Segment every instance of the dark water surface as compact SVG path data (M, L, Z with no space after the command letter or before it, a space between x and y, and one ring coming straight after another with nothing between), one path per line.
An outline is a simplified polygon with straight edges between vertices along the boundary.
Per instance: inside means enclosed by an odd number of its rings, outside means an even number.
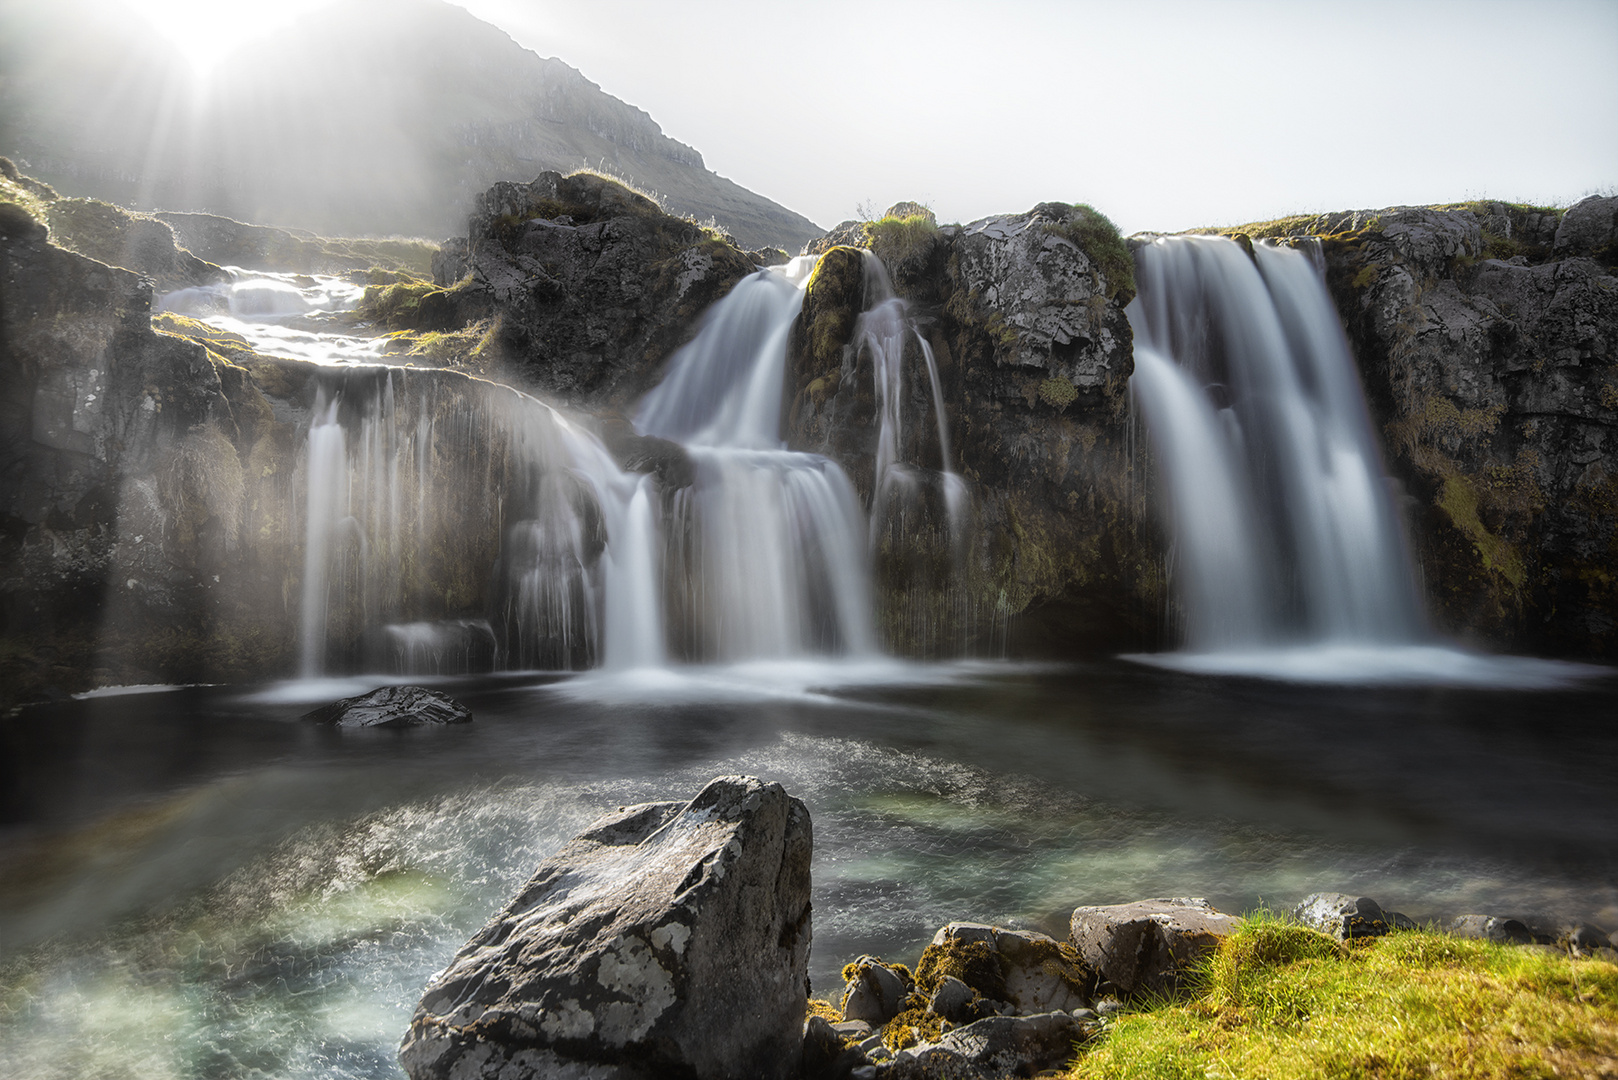
M1365 893L1420 920L1467 912L1561 911L1618 929L1618 680L1598 677L1561 690L1323 687L1178 673L1112 661L1042 668L996 664L773 665L608 677L495 676L436 683L475 711L475 724L439 730L334 732L298 722L313 705L375 686L370 682L122 693L32 709L0 722L0 1076L385 1076L421 986L550 853L603 809L646 799L687 798L715 774L746 772L778 781L810 806L816 831L813 984L828 991L842 963L865 950L911 963L938 924L959 917L1063 931L1070 907L1164 895L1204 895L1226 910L1289 906L1310 890Z

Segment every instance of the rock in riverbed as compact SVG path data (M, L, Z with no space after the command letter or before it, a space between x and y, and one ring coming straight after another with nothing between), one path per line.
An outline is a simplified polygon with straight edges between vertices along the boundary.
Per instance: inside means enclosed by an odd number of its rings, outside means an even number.
M304 714L303 719L342 728L394 728L465 723L472 721L472 714L466 706L442 694L424 687L407 685L383 687L364 695L342 699Z
M743 776L712 780L690 803L652 803L626 808L597 822L540 866L522 892L480 932L426 988L400 1052L400 1061L413 1080L521 1080L540 1077L640 1080L665 1078L789 1080L800 1071L810 935L810 866L812 834L808 810L778 785Z

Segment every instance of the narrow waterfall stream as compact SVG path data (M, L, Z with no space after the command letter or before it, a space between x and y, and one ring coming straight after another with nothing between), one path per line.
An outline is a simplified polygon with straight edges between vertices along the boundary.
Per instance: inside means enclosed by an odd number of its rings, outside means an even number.
M744 280L714 308L696 337L671 358L665 380L645 397L634 419L639 432L681 443L696 464L696 483L674 495L669 529L676 544L670 569L684 614L680 630L694 659L729 661L819 653L870 654L877 651L871 623L871 593L862 508L844 470L825 457L785 450L780 433L787 336L803 301L803 287L815 260L803 257L779 271L758 273Z

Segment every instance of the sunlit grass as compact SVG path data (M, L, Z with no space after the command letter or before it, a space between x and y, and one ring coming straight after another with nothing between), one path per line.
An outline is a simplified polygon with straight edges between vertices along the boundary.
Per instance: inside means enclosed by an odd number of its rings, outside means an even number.
M1345 946L1324 935L1260 913L1222 944L1201 973L1198 995L1188 1002L1159 1004L1121 1014L1065 1074L1073 1078L1180 1078L1433 1077L1510 1078L1618 1076L1618 964L1413 930Z

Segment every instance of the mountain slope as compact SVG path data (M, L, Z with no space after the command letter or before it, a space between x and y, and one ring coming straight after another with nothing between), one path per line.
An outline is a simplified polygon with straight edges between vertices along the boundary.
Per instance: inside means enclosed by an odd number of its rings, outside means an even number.
M17 2L1 8L7 76L0 80L0 151L28 161L30 171L69 192L173 209L198 210L340 234L411 233L437 236L462 232L472 197L498 180L526 181L544 170L600 169L657 196L671 212L717 222L747 248L775 244L794 250L822 231L812 222L707 170L698 151L667 136L646 113L605 93L569 65L526 51L498 29L441 0L339 0L286 29L254 40L219 61L206 85L192 84L186 63L163 39L128 15L104 25L105 5L75 0L52 5L49 13Z

